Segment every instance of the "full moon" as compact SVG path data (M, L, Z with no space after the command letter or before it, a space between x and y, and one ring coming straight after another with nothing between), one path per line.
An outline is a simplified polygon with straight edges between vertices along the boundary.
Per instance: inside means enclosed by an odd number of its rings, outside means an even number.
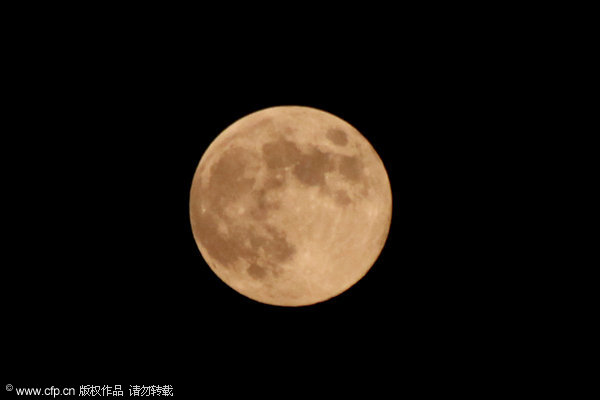
M280 106L257 111L236 121L217 136L204 153L194 174L190 195L190 216L193 235L203 258L217 276L229 286L241 294L262 303L283 306L302 306L323 302L349 289L367 273L381 253L389 231L392 212L392 197L389 179L382 161L368 140L350 124L328 112L301 106Z

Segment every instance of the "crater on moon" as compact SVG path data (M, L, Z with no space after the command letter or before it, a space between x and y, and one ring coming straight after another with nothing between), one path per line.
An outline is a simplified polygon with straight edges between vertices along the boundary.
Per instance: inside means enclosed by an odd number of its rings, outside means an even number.
M261 302L279 305L306 305L325 300L346 290L366 273L384 246L380 239L387 236L391 215L391 191L383 164L364 137L344 121L332 115L316 109L289 106L266 109L242 118L224 131L209 147L203 156L195 175L190 194L190 215L193 233L202 254L215 273L230 286L242 294Z

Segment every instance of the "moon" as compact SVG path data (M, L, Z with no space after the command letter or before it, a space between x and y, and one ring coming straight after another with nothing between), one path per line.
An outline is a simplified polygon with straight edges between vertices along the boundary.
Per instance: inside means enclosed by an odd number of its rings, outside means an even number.
M229 286L244 296L262 303L281 306L305 306L325 301L349 289L367 273L381 253L389 231L392 212L392 195L388 176L382 161L373 147L361 133L347 122L328 112L304 106L277 106L257 111L236 121L217 136L203 154L194 175L190 193L190 218L193 235L201 254L214 273Z

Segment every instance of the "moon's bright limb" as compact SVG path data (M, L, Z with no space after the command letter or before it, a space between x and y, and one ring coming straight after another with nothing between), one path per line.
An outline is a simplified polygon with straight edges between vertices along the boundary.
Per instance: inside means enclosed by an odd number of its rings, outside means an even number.
M364 276L380 254L388 234L391 220L392 198L389 180L382 161L368 141L347 122L329 113L309 107L283 106L257 111L233 123L214 140L204 154L195 173L190 194L190 215L193 234L202 255L215 274L236 291L259 302L284 306L302 306L324 301L345 291Z

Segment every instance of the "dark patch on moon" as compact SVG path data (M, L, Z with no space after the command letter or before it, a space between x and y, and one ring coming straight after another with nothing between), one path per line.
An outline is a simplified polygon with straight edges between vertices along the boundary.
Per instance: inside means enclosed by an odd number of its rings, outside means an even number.
M346 206L351 203L352 203L352 199L348 196L347 192L343 190L337 190L334 195L334 200L335 198L336 203L342 206Z
M325 173L333 169L333 165L331 161L330 155L315 148L308 154L303 155L299 163L295 165L293 172L297 179L304 184L312 186L318 185L322 186L325 185Z
M286 234L283 232L270 225L266 225L265 227L270 236L269 240L265 241L262 247L265 251L265 253L269 255L272 261L281 262L288 260L294 255L296 250L295 247L286 240Z
M347 179L352 181L357 182L361 179L362 175L363 166L360 160L357 156L340 156L339 165L339 172Z
M271 266L271 270L279 264L292 258L296 251L295 247L289 243L285 234L269 225L265 225L266 234L261 234L249 226L237 223L231 219L224 218L225 223L229 230L227 234L219 231L218 226L219 217L211 213L205 212L197 217L194 231L199 241L206 249L209 255L222 266L228 268L240 259L248 261L262 267ZM260 248L266 258L263 263L259 262Z
M345 146L348 142L346 132L338 128L332 128L327 131L326 135L327 139L328 139L335 144L341 146Z
M254 263L250 265L250 266L247 270L248 274L253 278L259 280L260 280L266 277L267 273L264 268L261 267L255 263Z
M218 230L218 218L215 214L208 212L198 214L194 231L200 242L207 250L212 258L224 266L229 266L239 258L250 255L249 250L242 246L235 239L236 236L241 236L235 230L231 231L229 235L225 235Z
M321 151L313 146L308 153L302 152L295 143L282 138L277 140L265 143L262 147L263 158L269 169L276 170L283 169L287 167L293 167L293 175L302 183L310 186L321 185L325 185L325 174L333 169L334 165L330 154ZM273 188L283 184L282 178L276 178L276 174L269 174L268 178L265 185Z
M192 195L195 202L192 207L193 230L198 242L204 246L209 256L225 268L230 268L239 260L245 260L251 264L247 272L257 279L262 279L269 273L275 276L279 272L280 264L292 258L296 251L295 247L288 242L286 234L264 222L269 210L279 207L277 203L268 201L264 188L259 192L250 214L262 226L262 230L236 219L225 212L230 207L241 197L251 193L255 182L255 178L244 178L244 172L249 168L256 167L256 161L251 153L246 150L233 147L224 152L216 163L211 167L208 187L195 189ZM267 181L272 188L283 184L283 179L271 177ZM219 230L219 222L227 227L227 232ZM284 143L284 147L289 145Z
M365 184L363 170L363 165L358 155L352 156L330 153L322 151L316 146L311 146L306 150L301 150L296 143L281 137L275 140L265 143L262 147L263 158L268 167L267 175L259 195L256 207L252 214L257 219L265 219L269 208L265 206L262 198L266 192L283 186L288 173L285 167L292 167L292 175L302 184L308 186L317 186L326 189L326 174L335 169L346 179L352 182ZM327 133L328 139L339 145L344 145L348 143L347 133L340 129L330 129ZM345 206L353 202L352 198L344 191L338 191L333 193L329 192L337 204Z
M280 138L279 140L266 143L262 146L263 157L268 167L273 169L278 168L284 168L296 164L301 158L301 153L297 146L293 142Z
M244 172L250 161L250 155L242 149L234 147L227 150L215 164L211 168L211 172L209 185L209 189L206 194L212 203L228 203L242 195L251 192L255 179L250 177L245 179Z

